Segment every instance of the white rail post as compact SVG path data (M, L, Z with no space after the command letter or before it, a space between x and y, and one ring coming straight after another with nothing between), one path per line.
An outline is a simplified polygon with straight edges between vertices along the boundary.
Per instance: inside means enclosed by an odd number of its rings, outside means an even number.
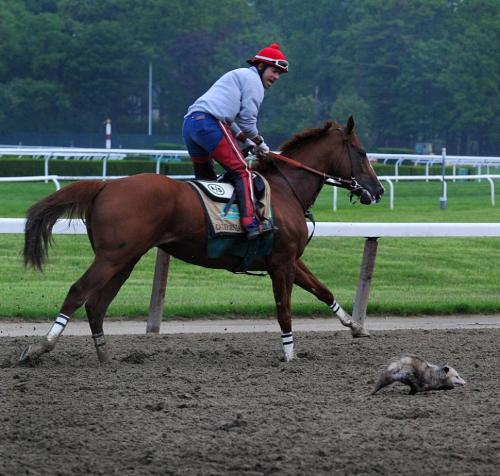
M149 314L147 322L146 333L159 333L163 312L168 275L170 258L169 254L158 248L157 252L152 290L150 304Z
M44 158L44 174L46 178L49 174L49 159L51 155L45 155ZM48 183L48 179L47 178L44 182L44 183Z
M364 251L361 266L360 273L356 295L352 316L353 320L357 322L361 326L363 331L366 332L364 325L370 292L372 277L374 269L378 245L378 237L369 237L365 239Z
M107 175L107 161L109 156L108 155L104 155L102 158L103 162L102 167L102 178L105 179Z
M111 147L111 121L108 117L105 122L106 128L105 132L106 134L105 147L106 149L110 149Z
M446 184L445 180L446 164L446 148L442 148L442 195L440 199L440 208L444 210L446 207L447 198L446 195Z

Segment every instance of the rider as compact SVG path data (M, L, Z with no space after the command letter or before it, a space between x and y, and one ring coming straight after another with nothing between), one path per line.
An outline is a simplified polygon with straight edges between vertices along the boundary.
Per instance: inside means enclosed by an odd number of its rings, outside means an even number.
M183 136L192 160L196 178L208 180L217 179L212 158L225 168L229 179L235 187L236 196L239 202L241 224L249 239L257 238L261 234L270 230L264 230L256 216L255 212L251 173L235 138L240 142L242 150L254 147L257 154L268 154L269 148L257 128L257 118L264 95L264 90L269 88L279 79L281 74L288 72L288 62L279 45L274 43L262 49L248 62L251 67L232 70L225 74L211 86L209 90L195 101L189 108L184 119Z

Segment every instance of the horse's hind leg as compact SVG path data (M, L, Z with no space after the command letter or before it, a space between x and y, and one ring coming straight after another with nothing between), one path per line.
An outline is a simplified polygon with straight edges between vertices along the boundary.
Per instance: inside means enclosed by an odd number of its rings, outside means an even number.
M314 295L321 301L327 304L337 316L343 325L350 328L353 337L368 337L369 333L361 326L351 318L351 317L337 302L334 296L326 286L317 279L314 275L307 267L302 260L298 259L296 263L295 284Z
M98 290L102 288L124 265L118 264L118 260L113 260L96 257L92 264L80 279L73 284L70 288L63 304L57 317L46 336L42 340L39 344L33 345L24 350L20 358L20 362L31 362L35 361L44 353L51 351L55 346L58 340L74 312Z
M94 293L85 303L85 307L97 354L100 363L108 363L110 359L103 330L103 323L106 311L112 301L130 275L137 261L135 261L129 267L116 273L102 289Z

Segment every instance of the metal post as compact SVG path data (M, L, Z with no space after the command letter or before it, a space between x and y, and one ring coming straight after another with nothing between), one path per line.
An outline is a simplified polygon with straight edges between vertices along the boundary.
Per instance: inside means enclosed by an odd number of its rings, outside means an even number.
M45 155L44 158L44 174L46 178L49 174L49 161L50 155ZM43 182L48 183L48 181L47 179Z
M153 283L148 320L147 321L146 333L159 333L163 312L168 274L169 269L170 255L166 253L162 250L158 248L157 253Z
M442 195L440 199L440 207L442 210L446 209L446 200L447 202L445 190L446 188L445 176L446 168L446 148L442 148Z
M106 128L106 132L105 130L106 136L105 145L106 149L110 149L111 147L111 121L108 117L105 122Z
M360 324L364 333L366 333L364 326L371 286L371 282L374 269L378 245L378 238L374 237L370 237L365 240L364 250L355 301L352 316L353 320Z
M149 63L149 73L148 94L148 135L151 136L152 134L152 63Z

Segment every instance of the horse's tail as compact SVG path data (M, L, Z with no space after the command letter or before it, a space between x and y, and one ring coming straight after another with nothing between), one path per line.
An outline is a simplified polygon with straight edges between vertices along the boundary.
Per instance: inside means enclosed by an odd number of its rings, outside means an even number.
M65 214L70 218L78 217L83 219L90 211L95 198L107 183L103 181L94 180L90 181L82 181L71 184L48 196L31 206L27 212L27 218L25 226L25 240L23 253L25 266L30 266L41 271L48 255L48 247L52 237L52 229L58 218Z

